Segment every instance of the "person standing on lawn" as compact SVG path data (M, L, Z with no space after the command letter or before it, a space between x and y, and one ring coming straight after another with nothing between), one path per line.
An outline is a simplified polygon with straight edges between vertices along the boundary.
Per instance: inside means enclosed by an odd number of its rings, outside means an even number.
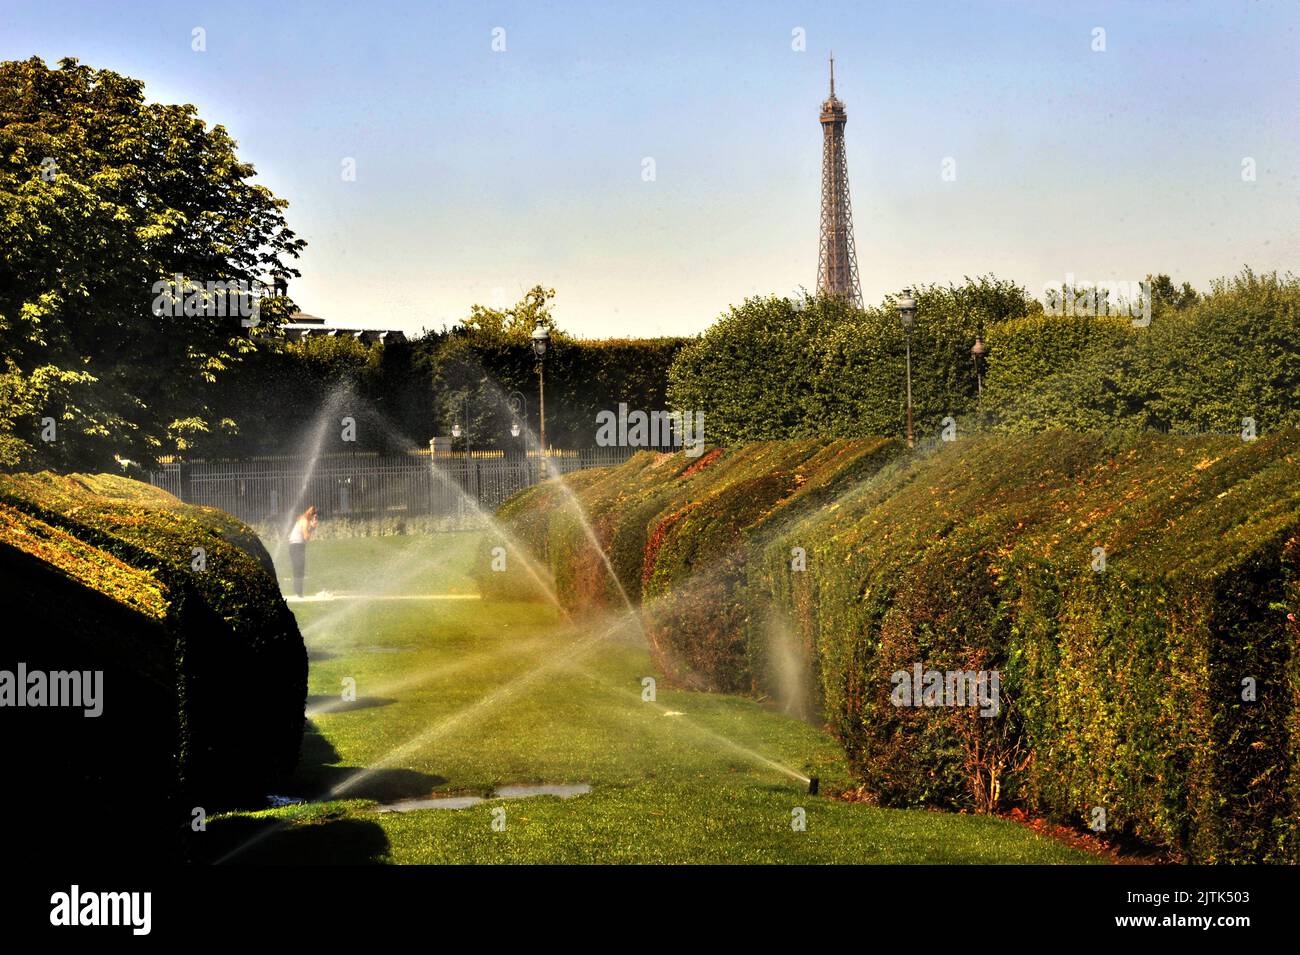
M299 598L303 597L306 561L306 545L318 523L317 508L311 504L296 520L289 537L289 548L292 566L294 591Z

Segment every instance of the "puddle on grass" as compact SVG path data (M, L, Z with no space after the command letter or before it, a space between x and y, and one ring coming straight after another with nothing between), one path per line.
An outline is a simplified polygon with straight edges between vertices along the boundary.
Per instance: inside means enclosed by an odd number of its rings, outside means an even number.
M281 795L268 795L266 798L270 808L278 808L287 806L304 804L305 800L301 798Z
M565 799L592 792L590 784L570 784L509 785L497 787L489 797L469 796L448 796L405 799L381 805L375 809L379 812L406 812L429 809L461 809L479 805L492 800L528 798L538 796L554 796Z
M549 795L565 799L590 793L591 789L590 784L553 784L500 786L494 790L493 797L500 799L527 798L527 797Z
M401 813L427 809L462 809L480 804L486 801L483 797L473 796L463 796L453 797L443 797L421 798L407 799L378 806L375 811L386 813L393 812Z

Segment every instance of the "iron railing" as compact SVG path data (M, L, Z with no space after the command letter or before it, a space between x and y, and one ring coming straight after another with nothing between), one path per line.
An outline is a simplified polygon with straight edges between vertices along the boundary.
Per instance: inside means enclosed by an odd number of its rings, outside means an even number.
M337 518L356 519L454 518L462 522L483 511L490 512L514 494L539 480L538 455L507 455L502 452L431 452L423 450L394 454L363 453L281 457L165 463L150 473L150 482L189 503L216 507L250 524L273 528L286 525L309 504L315 504L322 520ZM548 476L619 464L631 456L632 449L615 447L550 453L543 459Z

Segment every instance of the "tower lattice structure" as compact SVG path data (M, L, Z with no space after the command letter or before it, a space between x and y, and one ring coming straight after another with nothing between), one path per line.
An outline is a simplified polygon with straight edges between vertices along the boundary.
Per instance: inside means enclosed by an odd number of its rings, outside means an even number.
M862 305L853 229L844 137L847 114L843 103L835 95L833 55L830 59L830 94L821 107L820 117L823 133L822 195L817 291L846 301L858 307Z

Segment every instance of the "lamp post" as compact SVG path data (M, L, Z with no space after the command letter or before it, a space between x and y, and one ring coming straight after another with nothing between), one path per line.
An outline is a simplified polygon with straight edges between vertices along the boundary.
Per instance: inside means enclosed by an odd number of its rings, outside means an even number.
M982 371L981 364L986 350L981 337L977 332L977 337L974 345L971 350L971 356L974 364L977 381L977 398L982 397Z
M545 326L539 321L534 330L531 337L533 349L537 362L536 366L539 380L539 477L544 479L546 475L545 457L546 451L544 405L544 360L550 340L549 332Z
M465 437L465 449L467 458L470 450L469 417L468 398L461 398L456 407L456 416L453 420L452 433L453 438ZM463 414L466 426L462 430L460 419Z
M453 422L452 433L453 438L459 438L464 435L466 482L467 495L477 500L476 477L471 456L470 420L469 415L469 400L467 396L461 398L457 406L456 417ZM466 427L462 430L459 418L463 412Z
M910 349L913 323L915 318L917 304L910 288L904 290L903 297L898 301L897 310L899 319L906 333L906 420L907 442L909 448L914 448Z
M512 437L519 437L523 429L527 427L528 414L526 396L520 391L513 391L507 397L507 403L512 415L512 420L510 430ZM527 451L525 439L525 453ZM521 429L521 418L523 423Z

